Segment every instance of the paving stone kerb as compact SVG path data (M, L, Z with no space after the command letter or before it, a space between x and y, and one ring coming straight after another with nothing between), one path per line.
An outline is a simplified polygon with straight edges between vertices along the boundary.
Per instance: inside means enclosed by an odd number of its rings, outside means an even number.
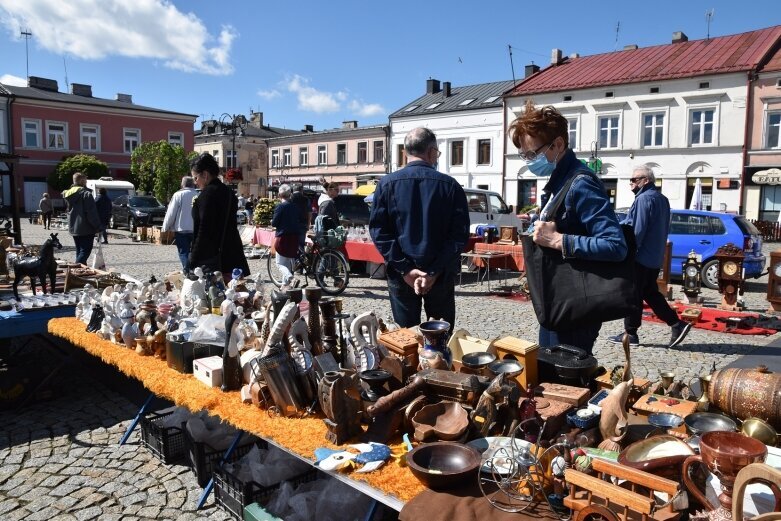
M69 391L58 399L33 404L22 412L0 412L0 421L4 428L0 435L0 519L123 519L153 517L159 519L229 519L218 507L195 513L194 506L200 492L193 474L181 466L165 466L139 445L137 433L124 448L117 443L137 408L123 397L105 388L87 376L71 372L59 377L58 384ZM672 370L684 381L724 365L779 337L759 337L716 333L694 328L681 346L668 350L670 331L666 325L644 322L640 332L641 345L631 351L635 375L656 380L660 371ZM485 287L474 283L474 275L464 277L465 285L457 288L457 327L466 329L472 335L485 338L510 335L535 341L538 329L531 304L486 295ZM175 247L130 242L128 231L112 231L104 254L109 267L143 279L180 268ZM391 317L385 281L354 275L344 295L344 310L354 313L373 311L381 318ZM594 351L601 364L609 368L623 362L622 350L607 341L607 337L622 331L622 322L604 323ZM765 311L768 306L765 297L767 277L748 282L744 297L749 310ZM23 233L27 244L41 244L50 232L24 221ZM72 238L64 231L59 231L64 248L57 256L69 261L76 259ZM265 261L250 260L250 269L265 274ZM718 292L704 289L707 304L719 302ZM776 248L775 243L763 247L766 253Z

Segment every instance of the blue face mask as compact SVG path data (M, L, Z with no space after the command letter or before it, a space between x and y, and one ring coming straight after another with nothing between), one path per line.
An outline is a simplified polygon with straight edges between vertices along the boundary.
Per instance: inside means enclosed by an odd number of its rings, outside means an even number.
M527 163L528 169L534 174L541 177L550 176L555 169L557 162L553 162L549 161L544 153L540 153L534 160Z

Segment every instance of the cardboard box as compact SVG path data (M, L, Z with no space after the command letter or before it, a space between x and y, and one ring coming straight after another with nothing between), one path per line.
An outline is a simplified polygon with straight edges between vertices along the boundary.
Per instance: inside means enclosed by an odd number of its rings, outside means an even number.
M222 370L222 356L211 356L209 357L201 358L193 361L193 375L208 386L213 387L221 387L223 379Z
M169 245L173 244L174 236L174 231L160 231L156 240L156 244L165 245Z

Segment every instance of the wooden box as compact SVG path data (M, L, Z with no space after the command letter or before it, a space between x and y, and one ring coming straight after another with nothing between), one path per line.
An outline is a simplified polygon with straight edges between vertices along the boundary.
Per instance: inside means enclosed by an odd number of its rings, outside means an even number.
M700 309L688 307L681 314L681 319L692 324L696 324L699 321L702 314L702 310Z
M513 226L500 226L500 237L496 244L516 245L517 241L518 234L517 227Z
M378 338L379 343L385 347L390 351L403 359L408 366L417 369L418 365L418 349L420 345L417 336L413 330L408 328L404 328L380 334Z
M650 380L635 377L634 380L633 386L628 399L628 406L630 406L636 402L644 393L648 392L651 384ZM598 391L603 389L610 390L614 387L611 381L609 372L607 372L595 378L597 385L597 389Z
M418 373L426 382L424 394L433 400L444 400L455 401L469 407L474 407L485 389L489 386L490 380L486 377L475 375L470 375L446 370L434 369L426 369Z
M568 412L574 408L574 405L553 399L536 397L537 410L546 426L542 436L546 438L553 436L562 430L566 422L566 416Z
M551 399L570 404L575 406L579 406L587 402L590 395L589 389L585 388L571 386L555 383L542 383L535 388L535 395L545 398Z
M538 370L537 359L539 346L535 343L511 336L507 336L493 341L493 346L496 352L497 359L511 359L519 361L525 368L516 379L521 385L524 390L529 385L536 387L538 383Z
M639 398L631 408L640 416L647 417L653 413L671 413L679 416L683 418L696 411L697 406L697 402L684 400L676 398L674 400L679 402L673 405L668 405L662 400L667 400L671 398L662 395L646 394ZM671 430L685 433L685 424ZM657 400L650 403L648 401L651 396Z

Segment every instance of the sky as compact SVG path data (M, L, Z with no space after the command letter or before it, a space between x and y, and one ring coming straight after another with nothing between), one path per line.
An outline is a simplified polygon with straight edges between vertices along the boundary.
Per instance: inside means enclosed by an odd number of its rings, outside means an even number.
M444 2L349 0L225 0L218 2L203 0L0 0L0 83L21 84L27 75L24 30L33 34L28 40L29 74L58 80L61 93L66 91L66 81L92 85L93 96L114 99L116 93L132 94L134 103L198 116L197 129L202 119L220 118L222 114L264 113L264 124L299 130L310 124L319 130L339 127L344 120L358 120L360 126L387 123L389 114L424 94L426 79L433 78L459 86L513 79L511 62L518 80L527 64L548 65L552 48L583 55L611 52L633 43L643 47L670 43L673 31L684 31L691 41L708 35L707 13L711 11L710 36L728 35L781 24L779 0L659 0L647 2L605 0L542 2L515 0L452 0Z

